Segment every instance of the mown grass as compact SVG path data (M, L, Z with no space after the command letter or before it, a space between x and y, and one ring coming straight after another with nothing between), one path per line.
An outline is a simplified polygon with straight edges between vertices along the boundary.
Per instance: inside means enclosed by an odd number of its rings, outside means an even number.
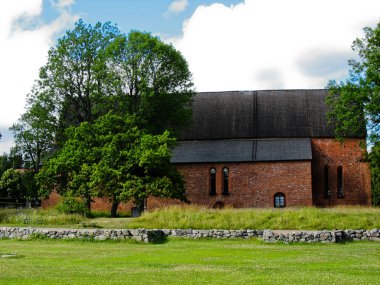
M365 229L380 228L380 208L343 207L339 208L315 208L311 207L305 208L267 209L236 209L230 208L219 210L205 208L193 206L174 206L168 208L144 213L140 218L132 220L128 226L135 228L182 228L205 229L272 229L295 230L295 229L306 230L343 229Z
M0 284L102 284L356 284L378 284L380 268L380 243L363 242L342 244L300 244L294 245L268 244L255 240L188 240L170 239L167 243L154 245L128 242L95 242L44 240L21 241L13 240L0 240L0 256L7 256L0 259Z
M220 210L204 208L195 206L175 206L147 212L138 218L128 218L124 216L117 218L108 218L101 214L95 214L95 218L88 218L78 215L69 215L61 214L54 210L30 210L0 209L0 225L19 226L58 227L87 228L179 228L206 229L255 229L302 230L347 229L365 229L380 228L380 208L349 207L331 208L315 208L311 207L305 208L267 209L237 209L229 208Z

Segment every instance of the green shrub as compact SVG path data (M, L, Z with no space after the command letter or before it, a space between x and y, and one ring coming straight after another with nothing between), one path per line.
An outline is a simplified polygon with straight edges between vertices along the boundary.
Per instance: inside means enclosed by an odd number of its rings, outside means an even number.
M90 213L84 202L79 199L79 198L71 196L64 196L62 200L56 207L58 211L58 212L66 214L80 214L86 216Z

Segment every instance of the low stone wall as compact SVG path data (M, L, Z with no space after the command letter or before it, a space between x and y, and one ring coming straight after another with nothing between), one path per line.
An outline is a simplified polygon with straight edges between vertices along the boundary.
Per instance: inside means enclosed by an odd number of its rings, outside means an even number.
M197 239L198 238L215 238L219 239L240 238L246 239L251 238L261 238L267 242L282 242L286 243L301 242L305 242L309 243L320 242L334 243L347 241L364 240L380 241L380 229L366 230L344 230L322 231L282 231L260 230L204 230L182 229L55 229L33 228L0 227L0 239L4 238L17 239L29 239L35 237L57 239L76 239L99 240L118 240L131 239L142 242L159 242L164 240L169 236Z
M358 241L365 240L380 241L380 229L373 229L371 230L344 230L322 231L278 231L264 230L263 237L264 241L269 242L276 242L280 241L285 243L302 242L312 243L317 242L335 243L339 242L352 241Z

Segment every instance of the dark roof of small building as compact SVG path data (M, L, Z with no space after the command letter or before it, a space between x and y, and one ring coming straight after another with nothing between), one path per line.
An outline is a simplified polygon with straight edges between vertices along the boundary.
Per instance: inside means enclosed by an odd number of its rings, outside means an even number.
M272 161L283 161L306 160L312 160L311 142L309 138L303 139L276 139L254 140L250 139L242 140L212 140L190 141L183 141L173 150L172 163L206 163L229 162L249 162Z
M286 90L262 91L205 92L199 93L193 98L193 120L191 125L182 132L180 139L185 140L237 139L248 138L288 138L335 137L334 126L328 123L326 115L327 111L327 107L325 101L328 91L323 89L313 90Z

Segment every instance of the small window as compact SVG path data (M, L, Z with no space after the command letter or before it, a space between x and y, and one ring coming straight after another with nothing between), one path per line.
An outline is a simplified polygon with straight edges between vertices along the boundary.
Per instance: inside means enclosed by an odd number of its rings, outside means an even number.
M344 198L343 185L343 170L342 166L339 166L337 169L337 197L340 198Z
M331 193L330 192L329 172L329 168L326 164L326 166L324 166L324 194L325 198L329 198Z
M229 169L226 167L224 167L222 171L223 171L223 189L222 194L224 195L228 195L229 193L229 180L228 182L229 178Z
M274 207L277 208L281 208L285 207L285 195L282 193L276 193L274 196Z
M210 171L210 190L209 195L213 196L216 195L216 170L215 168L211 168Z

